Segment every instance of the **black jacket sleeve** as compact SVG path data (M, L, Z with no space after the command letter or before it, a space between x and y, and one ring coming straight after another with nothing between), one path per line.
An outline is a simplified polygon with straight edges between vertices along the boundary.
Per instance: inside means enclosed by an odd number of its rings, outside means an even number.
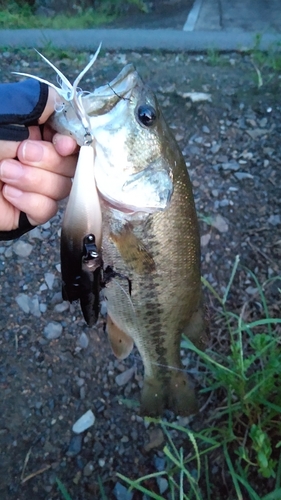
M39 119L45 108L48 96L48 86L45 84L32 79L28 79L24 81L16 83L8 83L0 84L0 140L13 141L22 141L28 138L29 134L28 127L37 124ZM11 240L19 237L34 228L29 222L25 213L21 212L19 219L19 225L18 229L7 231L0 231L0 240Z
M28 138L28 127L37 124L38 120L45 108L48 96L48 86L45 84L32 79L28 79L21 82L0 84L0 140L21 141Z

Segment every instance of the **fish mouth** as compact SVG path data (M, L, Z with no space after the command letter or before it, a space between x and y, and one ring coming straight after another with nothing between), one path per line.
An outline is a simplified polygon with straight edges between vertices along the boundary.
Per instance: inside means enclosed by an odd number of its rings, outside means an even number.
M90 118L95 118L105 114L112 110L116 104L121 99L127 99L139 78L134 66L131 64L127 64L121 71L112 81L96 89L92 92L88 93L83 96L83 104L86 111Z

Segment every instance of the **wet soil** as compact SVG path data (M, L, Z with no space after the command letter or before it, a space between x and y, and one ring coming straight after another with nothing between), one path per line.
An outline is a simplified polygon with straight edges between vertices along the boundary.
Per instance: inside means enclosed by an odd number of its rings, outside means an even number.
M1 296L0 329L0 500L55 500L63 498L56 487L56 477L60 479L70 493L72 500L101 499L98 481L102 482L107 498L126 498L114 493L117 471L134 479L155 471L161 459L166 438L139 416L138 403L142 378L142 363L136 350L127 360L120 362L114 358L100 322L97 328L87 328L78 305L70 306L61 299L59 236L64 206L63 202L57 215L48 223L19 240L32 246L18 246L18 242L0 243L0 290ZM196 204L200 220L202 240L202 273L221 295L227 285L236 255L240 255L241 263L253 271L261 281L280 274L281 240L280 232L281 134L280 80L277 74L269 69L263 71L263 86L258 89L256 72L248 56L236 54L214 57L198 55L159 53L103 53L83 86L89 90L112 79L127 62L133 62L142 76L156 92L164 113L182 149L193 184ZM1 81L13 81L11 70L28 72L55 80L52 72L31 52L4 52L1 57ZM251 279L243 269L239 267L229 299L228 307L238 313L243 304L255 301ZM202 387L199 373L195 381L199 395L200 414L190 419L179 419L169 412L165 417L196 429L202 427L213 409L211 404L206 407L206 396L199 391ZM71 81L87 62L88 54L66 56L61 58L52 55L52 60ZM237 498L226 481L223 487L219 459L209 473L218 493L217 500ZM72 431L72 424L90 408L96 416L94 425L78 437ZM268 295L270 307L277 314L280 309L280 296L277 284L270 288ZM124 385L118 385L116 378L134 365L135 372ZM57 338L49 341L44 329L51 323L56 323ZM191 92L204 92L206 100L194 102L186 95ZM223 349L216 344L218 328L211 320L211 344ZM182 436L175 432L174 437L177 446L188 446ZM261 478L263 492L271 492L271 483ZM205 294L211 313L215 311L214 299ZM191 358L188 368L196 371L196 359ZM133 500L142 499L142 494L134 493ZM158 492L158 486L152 482L151 487Z

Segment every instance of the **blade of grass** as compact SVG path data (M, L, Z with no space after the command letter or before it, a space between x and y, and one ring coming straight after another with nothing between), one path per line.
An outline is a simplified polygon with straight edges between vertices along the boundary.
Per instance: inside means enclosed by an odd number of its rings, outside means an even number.
M233 482L236 492L237 496L237 500L243 500L243 496L239 485L237 480L235 472L226 446L226 443L223 443L223 445L224 455L229 469Z
M138 481L143 480L149 476L145 476L141 478L137 481L133 481L119 473L117 473L117 476L126 483L129 484L130 488L132 489L134 488L141 492L146 494L150 496L149 497L154 499L155 500L165 500L165 498L156 494L153 492L142 486ZM149 477L155 477L152 473ZM162 474L158 474L156 475L160 475Z
M263 497L259 500L280 500L281 496L281 488L279 488Z
M107 499L104 489L102 481L100 476L98 476L98 483L101 496L101 500L107 500Z
M251 277L255 283L259 291L259 294L261 298L262 303L266 318L268 318L270 317L266 299L264 294L263 291L262 287L259 282L257 278L254 273L250 270L241 265L241 268L245 270ZM268 330L270 334L271 332L271 327L270 323L268 324L269 328Z
M236 255L233 267L230 278L228 283L222 300L222 304L225 305L229 292L230 289L232 285L240 260L240 256L238 255Z
M209 282L202 276L201 279L201 281L206 288L209 289L209 290L212 294L219 302L219 303L223 305L223 304L222 300L218 294Z
M245 331L246 330L255 328L255 327L268 325L268 323L276 325L277 324L281 324L281 318L266 318L268 319L263 319L255 321L251 323L246 323L241 326L241 331ZM236 330L232 333L237 334L238 332L238 330Z
M62 482L57 478L56 477L56 482L59 490L62 494L65 500L71 500L71 498Z
M237 373L222 365L217 362L205 353L196 348L194 345L187 337L183 336L183 340L184 339L181 343L181 347L189 349L193 351L201 357L204 361L209 363L209 364L213 365L221 370L231 374L233 377L238 376Z
M240 476L236 474L237 479L245 488L249 494L250 496L250 500L261 500L259 495L257 495L257 494L246 480Z

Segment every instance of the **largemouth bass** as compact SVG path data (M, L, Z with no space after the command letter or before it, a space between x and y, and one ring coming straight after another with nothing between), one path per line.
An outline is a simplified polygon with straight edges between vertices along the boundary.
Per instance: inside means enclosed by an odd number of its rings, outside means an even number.
M191 184L182 154L163 117L154 93L145 85L132 65L127 65L113 82L81 98L89 120L95 156L94 172L102 213L102 249L104 294L108 307L107 330L113 351L121 359L128 357L135 343L139 351L144 365L144 381L141 400L141 413L147 415L160 415L165 407L179 414L187 415L196 411L196 400L193 387L182 369L180 357L180 342L183 331L200 348L205 348L206 338L200 279L200 245L198 225ZM70 104L65 101L63 112L55 111L51 123L53 128L59 132L74 136L79 144L83 144L84 131ZM81 240L78 228L77 224L77 240ZM72 227L72 239L76 239Z

